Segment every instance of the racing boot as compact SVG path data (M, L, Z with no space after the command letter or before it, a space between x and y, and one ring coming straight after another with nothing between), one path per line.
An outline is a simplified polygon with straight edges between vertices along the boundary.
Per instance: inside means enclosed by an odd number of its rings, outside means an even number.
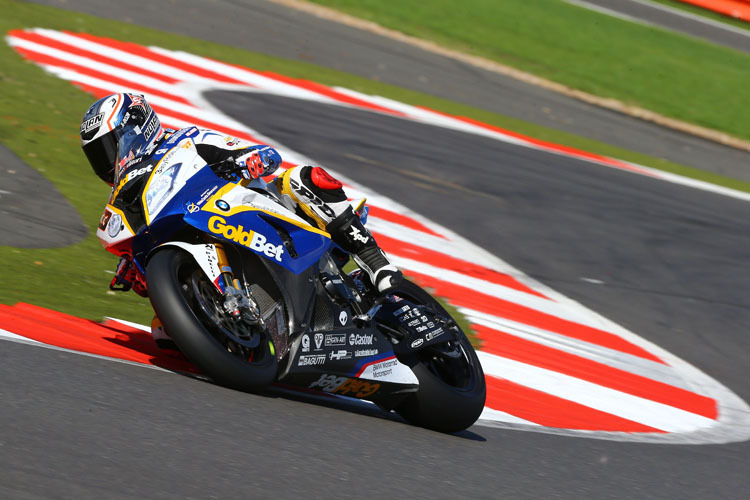
M358 215L349 207L326 226L326 230L331 234L332 240L343 249L351 253L355 261L368 275L371 282L380 294L385 295L399 286L403 278L402 273L388 259L385 253L377 244L373 236L364 226Z

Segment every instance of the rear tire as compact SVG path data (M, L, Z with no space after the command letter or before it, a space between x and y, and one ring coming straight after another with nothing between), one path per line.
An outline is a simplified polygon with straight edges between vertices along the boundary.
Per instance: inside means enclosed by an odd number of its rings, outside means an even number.
M400 361L410 366L419 381L419 389L395 408L396 412L413 424L442 432L456 432L466 429L476 422L483 410L486 397L486 385L483 371L477 355L463 331L453 322L451 329L455 335L451 343L439 344L437 349L426 348ZM426 305L440 315L450 318L448 312L428 293L412 282L404 280L401 286L392 293L416 304ZM441 349L460 353L457 358L439 355Z
M270 336L263 333L259 346L250 352L232 344L200 306L192 284L196 276L211 283L190 254L178 249L167 247L156 252L148 262L146 275L150 301L166 332L175 342L186 357L218 384L231 388L246 391L257 391L273 383L277 374L278 364L270 343ZM218 293L212 286L202 288Z

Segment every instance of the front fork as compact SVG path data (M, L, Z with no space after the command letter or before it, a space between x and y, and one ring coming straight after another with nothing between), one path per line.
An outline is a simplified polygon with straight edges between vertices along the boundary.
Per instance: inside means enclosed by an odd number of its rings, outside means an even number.
M264 328L263 322L257 302L255 301L252 293L246 285L243 289L239 281L234 275L222 243L214 240L206 242L214 246L220 274L225 284L225 288L223 293L224 299L223 307L226 313L236 320L243 318L247 321L253 324L258 324Z

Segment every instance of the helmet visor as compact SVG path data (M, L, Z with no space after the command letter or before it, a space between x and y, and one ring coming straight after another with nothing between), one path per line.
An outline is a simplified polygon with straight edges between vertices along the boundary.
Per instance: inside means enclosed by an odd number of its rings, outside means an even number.
M133 162L133 160L146 153L147 148L151 141L144 133L141 126L126 124L127 125L116 128L113 134L117 144L117 152L114 177L118 181L123 173Z
M83 150L95 172L101 179L110 184L114 183L114 173L118 147L114 137L111 134L107 134L83 146Z

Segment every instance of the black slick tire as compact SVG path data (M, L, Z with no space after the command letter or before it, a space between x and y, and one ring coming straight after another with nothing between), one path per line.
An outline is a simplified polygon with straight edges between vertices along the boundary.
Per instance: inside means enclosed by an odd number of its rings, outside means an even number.
M148 261L146 273L150 301L166 332L175 342L185 356L216 383L231 388L244 391L259 391L273 383L277 375L278 363L267 340L262 341L256 358L251 362L243 359L228 351L207 329L193 310L190 298L183 288L186 274L199 268L197 264L187 252L173 247L167 247L157 251Z
M458 339L467 360L468 383L462 387L455 387L445 381L417 356L402 360L409 365L419 381L419 389L402 402L395 411L412 424L442 432L456 432L466 429L476 422L483 410L486 398L486 385L483 371L479 359L465 334L456 325ZM418 304L424 304L443 314L448 315L444 308L430 295L414 283L405 280L394 293Z

